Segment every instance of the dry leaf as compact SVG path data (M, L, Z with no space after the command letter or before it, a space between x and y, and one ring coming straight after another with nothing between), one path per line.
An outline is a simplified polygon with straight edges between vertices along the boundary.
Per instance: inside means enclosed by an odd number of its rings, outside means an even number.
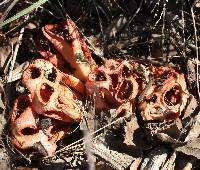
M193 156L197 158L198 159L200 159L200 138L198 138L192 141L189 141L184 145L183 146L177 145L172 146L174 147L176 151L184 153L184 154Z

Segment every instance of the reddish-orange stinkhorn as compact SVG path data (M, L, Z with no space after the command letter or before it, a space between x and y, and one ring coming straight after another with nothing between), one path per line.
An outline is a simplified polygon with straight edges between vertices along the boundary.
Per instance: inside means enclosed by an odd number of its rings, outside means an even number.
M31 108L32 104L30 95L22 95L15 100L14 106L11 112L11 139L14 145L21 149L26 149L35 148L36 144L41 144L45 150L46 154L48 155L52 155L55 151L57 146L56 144L64 135L66 133L69 131L69 127L65 126L62 130L58 130L54 133L50 132L52 128L54 128L55 127L51 126L47 129L48 133L44 133L43 129L39 129L37 124L38 114Z
M167 67L145 66L136 62L124 60L119 60L109 59L101 66L97 66L84 40L79 33L75 24L71 19L67 19L60 24L51 24L41 28L44 36L52 45L56 50L53 51L43 48L42 44L38 45L39 52L44 59L39 59L35 60L24 70L22 78L24 85L29 90L29 94L20 96L15 102L11 113L12 141L15 146L22 149L33 148L38 142L43 145L48 155L54 154L56 148L56 144L64 135L69 129L71 122L80 122L83 116L83 111L79 104L80 100L84 103L87 97L93 95L94 103L96 109L109 109L113 108L117 109L115 117L127 116L131 113L134 106L138 107L144 121L154 120L165 121L174 120L180 116L186 105L189 95L186 84L184 74L177 71L171 67ZM54 122L58 122L49 126L45 132L38 127L37 120L40 116L50 118ZM66 62L72 67L66 70ZM147 69L148 75L143 70L143 68ZM66 124L60 128L61 122Z
M144 120L173 120L180 116L182 112L186 105L187 101L189 97L189 92L188 92L185 80L184 75L177 72L172 68L164 67L157 67L159 68L154 67L152 71L154 78L154 85L151 86L147 91L145 97L145 99L141 102L139 107L141 111L141 114Z

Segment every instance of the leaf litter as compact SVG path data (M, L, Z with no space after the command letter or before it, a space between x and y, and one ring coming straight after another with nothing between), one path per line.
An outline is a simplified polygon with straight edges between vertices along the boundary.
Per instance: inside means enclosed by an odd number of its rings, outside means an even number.
M0 102L1 112L1 154L5 159L1 160L2 165L5 169L14 168L22 168L26 166L31 168L46 169L52 168L56 165L58 169L77 168L88 168L93 169L101 167L108 169L179 169L180 165L180 159L184 157L185 165L184 169L194 169L199 167L200 152L199 139L199 61L198 57L199 31L199 1L185 0L180 1L160 0L154 0L148 1L144 0L124 1L115 0L111 1L86 0L64 1L50 1L27 16L23 16L2 28L1 32L0 41L1 59L0 63L1 71L1 98ZM105 59L114 58L126 60L133 60L145 65L176 66L187 75L187 86L191 95L187 105L180 117L173 121L169 122L145 121L142 120L138 107L133 107L131 116L115 117L116 110L103 111L95 110L93 98L88 99L87 114L85 114L85 118L74 131L68 139L62 139L59 143L59 148L53 156L49 157L43 157L39 155L39 161L37 158L37 152L31 150L26 152L18 149L13 146L10 140L9 125L9 113L11 109L15 98L26 91L20 82L23 71L33 59L40 57L32 38L41 32L41 27L49 23L56 23L65 16L69 16L76 21L79 30L85 38L96 60L100 63L104 63ZM0 2L1 12L1 16L13 17L19 9L24 8L29 4L33 4L33 1L24 1L18 2L12 6L10 1L6 1ZM30 22L34 25L31 29L25 25ZM143 98L146 93L145 89L139 98ZM149 89L154 84L150 83ZM23 25L26 19L28 22ZM9 33L12 29L13 34ZM24 90L16 90L20 88Z

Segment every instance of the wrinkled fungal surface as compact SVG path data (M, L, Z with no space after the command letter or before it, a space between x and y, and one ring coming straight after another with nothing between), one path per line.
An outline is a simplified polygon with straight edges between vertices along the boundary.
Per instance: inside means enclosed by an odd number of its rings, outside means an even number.
M56 143L63 137L65 133L69 131L69 127L66 126L61 128L52 126L52 125L48 127L49 128L44 131L45 130L39 128L38 123L39 116L38 115L32 108L32 100L30 96L31 95L22 95L17 98L14 104L13 110L11 112L11 132L12 136L11 139L12 143L17 147L21 149L29 149L34 148L39 144L43 146L44 150L44 155L52 155L55 151L57 147ZM54 127L54 133L52 130Z
M147 90L143 101L141 102L139 107L141 111L141 114L144 120L158 120L162 121L167 120L174 120L180 116L186 105L189 97L189 92L188 92L185 79L184 74L176 72L173 68L163 67L159 67L161 68L154 68L152 71L154 82L152 86Z
M139 86L137 80L137 75L133 72L134 70L133 66L127 61L121 61L111 60L113 59L106 61L105 65L99 67L95 70L90 73L88 77L88 79L86 83L86 87L88 94L94 94L95 92L95 107L99 109L106 109L115 107L127 102L131 101L134 102L136 97L138 93Z

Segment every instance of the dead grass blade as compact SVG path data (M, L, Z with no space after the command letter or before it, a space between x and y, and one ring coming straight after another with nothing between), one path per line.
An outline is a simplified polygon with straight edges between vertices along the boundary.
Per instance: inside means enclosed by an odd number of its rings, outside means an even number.
M6 25L12 22L25 15L29 13L39 7L43 4L49 1L47 0L39 0L39 1L33 4L27 8L21 11L15 15L8 19L2 22L0 22L0 28L1 28Z

